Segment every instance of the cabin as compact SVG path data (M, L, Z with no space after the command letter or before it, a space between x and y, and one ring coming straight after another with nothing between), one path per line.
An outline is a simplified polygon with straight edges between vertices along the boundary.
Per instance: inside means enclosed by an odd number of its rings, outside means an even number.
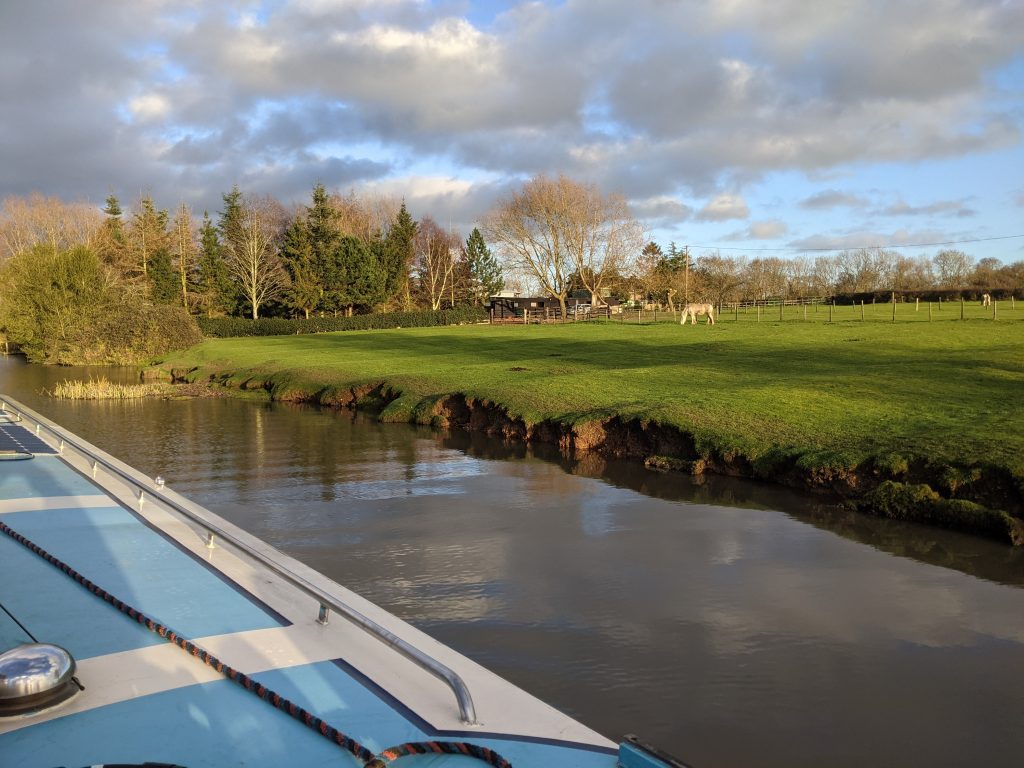
M485 309L489 310L494 321L510 320L523 317L525 312L529 312L533 315L547 315L555 319L560 317L561 307L557 298L549 296L521 296L517 294L500 293L490 297L484 305ZM575 293L566 299L566 310L570 318L585 313L593 307L589 292L584 293ZM622 311L618 299L602 296L600 306L608 306L613 314Z

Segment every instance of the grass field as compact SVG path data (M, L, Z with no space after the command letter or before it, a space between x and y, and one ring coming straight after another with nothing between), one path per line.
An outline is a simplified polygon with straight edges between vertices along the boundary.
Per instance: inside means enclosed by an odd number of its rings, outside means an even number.
M197 368L194 377L230 373L235 381L273 378L276 392L315 392L327 385L346 386L385 382L403 394L384 417L401 421L423 400L454 392L499 403L529 424L549 420L575 424L617 416L671 424L695 435L698 447L739 452L753 459L778 446L818 451L847 465L888 453L956 464L992 463L1024 476L1024 307L1000 307L999 321L992 322L990 309L969 305L962 323L959 304L934 311L929 323L925 306L897 305L897 322L891 322L892 305L867 305L863 322L860 307L838 307L830 324L827 307L810 308L805 322L802 307L786 307L783 322L747 311L738 321L727 311L714 326L681 327L664 316L636 318L560 325L480 326L336 333L301 336L211 340L165 361L164 368Z

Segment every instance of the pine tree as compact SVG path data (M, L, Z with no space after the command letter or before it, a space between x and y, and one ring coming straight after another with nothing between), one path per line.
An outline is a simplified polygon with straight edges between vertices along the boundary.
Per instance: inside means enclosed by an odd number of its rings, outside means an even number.
M198 288L201 304L208 317L224 314L233 314L238 304L237 287L230 277L223 259L217 229L205 211L200 229L200 252L198 268Z
M100 236L97 240L96 252L104 262L113 267L122 275L129 271L126 262L128 248L122 219L123 211L117 197L112 194L107 197L104 212L107 216L103 223Z
M385 300L390 300L402 294L403 305L407 310L411 308L411 297L409 279L410 265L414 258L414 241L417 229L417 224L408 213L404 201L384 241L381 256L381 267L383 271L384 282L383 291Z
M386 298L385 289L386 284L384 270L379 259L379 254L374 248L366 246L358 237L346 236L340 239L336 250L338 263L344 267L345 285L342 300L347 308L347 313L351 315L354 308L370 311Z
M465 253L470 279L470 291L476 303L482 304L486 302L488 298L500 292L504 287L504 281L500 265L486 244L483 237L478 228L474 228L465 245Z
M289 275L291 283L286 295L286 302L293 309L302 311L308 320L311 311L320 305L323 292L315 267L309 228L305 217L300 214L293 221L284 234L280 253L284 267Z

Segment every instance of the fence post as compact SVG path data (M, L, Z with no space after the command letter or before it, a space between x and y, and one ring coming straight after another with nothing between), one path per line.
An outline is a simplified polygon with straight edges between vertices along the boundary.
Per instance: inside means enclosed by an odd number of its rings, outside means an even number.
M784 310L785 300L781 298L780 303L780 318L779 316L780 321L784 321Z
M806 302L803 306L803 320L806 321L807 319L807 307Z
M961 295L961 299L960 304L961 304L960 311L960 320L965 320L964 315L965 303L963 298Z
M864 321L865 319L865 312L864 301L862 298L861 303L861 320Z
M834 301L833 303L829 305L829 323L833 323L833 313Z
M895 291L892 294L892 322L896 323L896 304Z
M932 302L928 301L928 319L930 323L932 320Z
M915 297L915 312L919 311L919 297Z
M757 312L757 322L760 322L761 314L761 308L759 303L755 299L755 305Z
M493 306L490 310L490 324L493 324L494 320L494 311Z
M735 317L734 315L734 319L737 323L738 322L739 316L739 302L736 302L734 309Z
M992 304L993 308L993 320L997 320L997 316L998 302L997 300L993 300Z

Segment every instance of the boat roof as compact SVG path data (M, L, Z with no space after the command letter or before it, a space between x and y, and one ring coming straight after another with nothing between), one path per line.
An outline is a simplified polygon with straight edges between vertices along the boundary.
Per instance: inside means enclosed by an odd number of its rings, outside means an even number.
M0 413L0 460L0 474L0 524L123 603L356 740L373 753L411 742L456 741L496 751L513 765L611 768L617 764L617 745L394 616L7 398ZM75 766L120 763L164 762L184 766L292 766L361 765L362 761L197 658L103 599L9 533L0 537L0 652L27 642L53 643L68 650L77 662L76 678L84 689L65 702L35 714L0 717L0 748L5 766ZM420 663L394 649L407 644L457 675L471 693L476 722L469 725L451 688ZM329 610L327 624L317 621L324 605L348 608L385 632L383 638ZM469 756L439 755L409 757L409 765L473 765Z

